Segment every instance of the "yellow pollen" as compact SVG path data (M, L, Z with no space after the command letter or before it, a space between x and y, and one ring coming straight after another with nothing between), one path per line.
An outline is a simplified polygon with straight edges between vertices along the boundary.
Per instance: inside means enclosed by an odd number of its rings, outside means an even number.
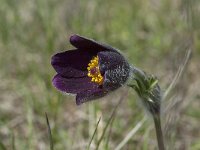
M88 71L88 75L87 73L88 77L91 77L91 81L97 83L97 84L102 85L103 83L103 78L100 72L99 67L99 61L98 56L97 56L93 58L88 65L87 69Z

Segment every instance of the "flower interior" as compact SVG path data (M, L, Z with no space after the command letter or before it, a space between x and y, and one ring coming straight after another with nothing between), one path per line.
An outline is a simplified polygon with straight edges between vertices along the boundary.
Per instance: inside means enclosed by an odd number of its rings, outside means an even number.
M91 81L96 83L100 85L104 84L103 83L103 77L100 72L99 67L99 60L98 56L94 57L93 58L88 65L87 69L88 71L88 76L91 77Z

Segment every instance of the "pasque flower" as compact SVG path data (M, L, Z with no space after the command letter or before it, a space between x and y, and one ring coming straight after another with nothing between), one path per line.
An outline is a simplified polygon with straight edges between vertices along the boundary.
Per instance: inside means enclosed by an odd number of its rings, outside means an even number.
M59 90L66 93L76 94L76 104L79 105L85 102L99 98L104 96L110 92L117 89L126 83L126 85L133 88L137 93L145 108L151 113L153 117L157 135L158 145L160 150L164 150L164 144L161 127L160 118L160 108L162 97L161 90L159 86L157 78L152 75L147 74L143 71L135 67L130 65L121 53L116 49L108 45L97 42L91 39L86 38L78 35L74 35L70 37L70 42L76 49L66 51L59 53L55 54L52 58L51 63L57 73L54 77L52 81L54 86Z
M131 68L129 64L121 53L116 49L108 45L97 42L91 39L86 38L78 35L72 35L70 38L70 42L76 49L66 51L59 53L55 54L52 58L51 63L57 73L54 77L52 81L54 86L59 90L66 93L76 94L76 104L78 105L83 103L87 101L93 100L104 96L110 92L120 87L125 84L129 76Z

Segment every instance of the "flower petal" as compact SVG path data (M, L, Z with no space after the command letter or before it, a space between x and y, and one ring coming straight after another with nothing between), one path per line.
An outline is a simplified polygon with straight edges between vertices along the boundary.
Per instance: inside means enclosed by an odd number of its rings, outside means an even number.
M87 51L79 50L70 50L68 51L67 51L55 54L52 58L51 63L54 68L55 69L57 73L61 74L62 76L69 77L82 77L87 75L87 66L90 60L92 59L93 55Z
M58 74L53 78L52 82L55 87L59 90L63 92L75 94L79 93L86 90L90 90L98 88L98 85L95 83L91 82L91 79L89 77L77 78L66 78L62 76L59 74Z
M76 104L79 105L88 101L94 100L104 96L109 92L102 90L104 89L97 88L95 89L89 90L78 93L76 97Z
M105 88L107 90L114 90L118 88L124 84L128 78L129 77L130 67L128 63L124 57L121 54L113 52L106 51L104 52L100 52L98 53L99 61L99 65L101 74L104 74L104 79L103 88Z
M90 50L91 51L104 51L104 50L116 52L119 53L117 52L118 50L110 46L96 41L92 39L87 38L79 35L72 35L70 38L70 43L77 48L82 49Z

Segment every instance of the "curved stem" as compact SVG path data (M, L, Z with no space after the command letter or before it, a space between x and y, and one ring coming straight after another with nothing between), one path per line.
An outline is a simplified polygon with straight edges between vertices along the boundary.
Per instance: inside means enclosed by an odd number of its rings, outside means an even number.
M154 116L153 116L155 128L156 129L156 133L157 139L159 150L165 150L163 136L161 126L160 115L156 115Z

